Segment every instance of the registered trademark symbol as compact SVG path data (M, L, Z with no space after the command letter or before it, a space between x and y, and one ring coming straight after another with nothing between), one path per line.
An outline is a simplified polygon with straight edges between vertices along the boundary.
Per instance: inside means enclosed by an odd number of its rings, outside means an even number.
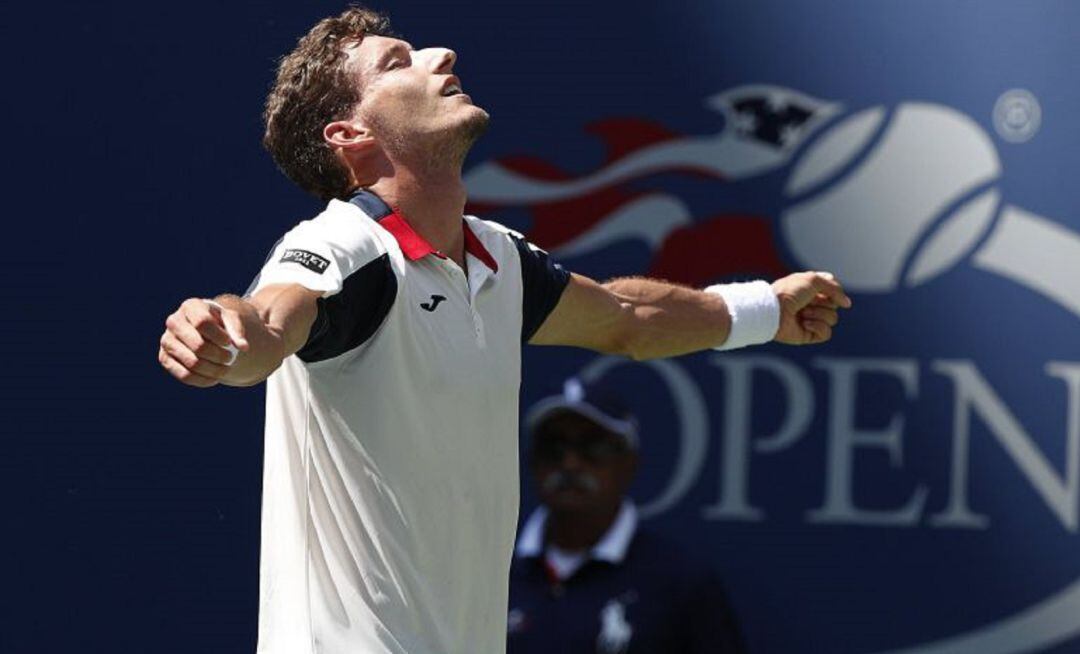
M1002 94L996 102L993 111L993 120L996 131L1006 141L1014 143L1023 143L1034 137L1041 125L1041 107L1036 97L1029 91L1022 89L1011 89Z

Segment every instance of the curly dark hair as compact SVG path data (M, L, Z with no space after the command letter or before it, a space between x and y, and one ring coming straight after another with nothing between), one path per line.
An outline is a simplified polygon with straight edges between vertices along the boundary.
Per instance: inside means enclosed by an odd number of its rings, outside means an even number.
M263 115L266 126L263 143L281 170L300 187L324 200L346 197L351 189L348 172L323 139L323 129L326 124L346 117L360 99L360 91L346 69L346 46L357 42L367 35L394 36L387 15L354 4L338 16L323 19L298 41L296 48L280 60L275 82L267 98Z

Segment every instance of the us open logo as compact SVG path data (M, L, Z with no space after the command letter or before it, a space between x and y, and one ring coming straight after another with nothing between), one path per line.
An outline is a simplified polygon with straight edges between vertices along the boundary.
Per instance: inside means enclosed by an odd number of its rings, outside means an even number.
M863 332L859 356L816 354L804 361L770 351L709 356L703 370L672 360L645 364L671 397L679 440L669 473L640 506L645 517L692 509L702 523L768 524L779 509L754 498L750 483L757 462L797 451L816 424L826 457L820 467L821 496L799 512L806 530L851 526L868 529L990 534L1004 514L975 502L972 489L1002 482L975 468L973 450L994 448L1010 465L1008 483L1023 487L1025 512L1036 512L1075 548L1080 516L1080 362L1040 356L1061 333L1080 334L1080 236L1061 221L1030 210L1003 192L1004 169L993 138L975 119L951 107L929 101L849 110L840 104L767 84L727 90L707 100L724 118L723 130L712 136L679 135L649 120L602 121L589 128L607 144L607 159L590 173L567 173L540 157L516 157L482 163L465 176L474 212L525 211L532 222L527 237L559 258L586 263L625 244L645 245L650 255L634 269L614 270L608 274L651 274L696 285L748 274L780 275L793 268L835 271L862 309L876 308L891 338ZM1033 601L944 636L912 637L904 648L870 647L867 654L1014 654L1038 650L1080 635L1080 580L1073 574ZM906 447L923 439L945 463L941 480L910 483L889 506L860 505L857 453L877 453L901 470ZM968 305L984 310L985 299L963 297L964 288L1010 297L1010 308L1061 330L1048 332L1044 343L993 342L994 316L970 315ZM661 181L682 174L711 179L711 192L771 179L775 193L756 210L716 208ZM988 374L1004 358L1056 400L1036 431L1026 426L1020 404L999 389L1001 377ZM900 401L883 422L869 427L860 423L860 400L876 382L892 384ZM754 426L761 378L768 378L782 416L766 433ZM899 338L904 316L917 311L937 314L933 344L917 333ZM580 371L585 380L620 374L625 362L600 357ZM713 488L711 501L685 506L702 486ZM944 407L939 416L926 407L931 400ZM946 392L928 396L929 384Z

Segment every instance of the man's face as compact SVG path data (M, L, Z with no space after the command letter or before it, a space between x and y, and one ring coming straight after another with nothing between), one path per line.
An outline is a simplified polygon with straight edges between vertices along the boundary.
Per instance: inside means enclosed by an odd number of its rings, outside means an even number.
M348 51L349 65L356 75L361 88L361 99L357 115L371 130L384 149L391 153L407 152L411 150L440 151L448 147L462 147L462 155L483 132L488 122L488 113L474 105L470 97L463 92L461 82L453 73L456 55L446 48L429 48L415 50L406 41L382 36L368 36Z
M592 421L576 413L566 412L547 418L535 431L532 455L532 468L540 493L541 502L556 512L597 512L610 511L620 504L633 476L636 458L621 438L607 431Z

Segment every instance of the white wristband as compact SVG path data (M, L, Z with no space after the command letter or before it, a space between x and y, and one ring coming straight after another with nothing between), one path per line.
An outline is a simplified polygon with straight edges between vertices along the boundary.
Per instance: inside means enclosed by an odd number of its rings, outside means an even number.
M223 365L230 366L235 362L239 351L234 345L231 343L223 347L230 353L230 359ZM204 299L205 302L213 308L217 309L219 313L224 310L224 307L214 300L208 299Z
M731 317L731 327L728 339L715 350L729 350L768 342L774 339L779 327L780 317L780 306L769 282L759 280L746 283L720 284L708 287L704 291L720 295L724 300Z

